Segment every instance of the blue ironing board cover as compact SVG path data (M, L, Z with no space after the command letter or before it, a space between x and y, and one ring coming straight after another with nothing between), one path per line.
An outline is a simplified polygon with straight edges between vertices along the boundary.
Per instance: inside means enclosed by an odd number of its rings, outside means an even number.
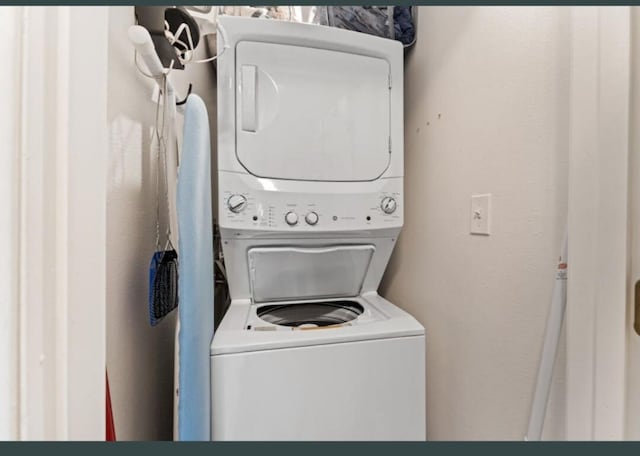
M179 236L178 294L179 298L179 332L178 337L179 349L178 440L211 440L210 345L214 329L214 282L210 150L209 122L206 107L201 98L193 94L188 97L185 108L183 144L177 183L177 209Z

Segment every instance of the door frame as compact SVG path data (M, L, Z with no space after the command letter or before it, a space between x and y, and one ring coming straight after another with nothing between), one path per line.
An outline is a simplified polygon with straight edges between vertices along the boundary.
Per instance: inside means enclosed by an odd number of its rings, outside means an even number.
M20 94L13 102L16 116L0 115L1 131L10 131L8 152L1 167L0 218L0 237L9 252L0 262L0 270L8 273L0 294L0 307L9 324L2 327L0 378L10 380L9 402L0 401L0 425L9 424L3 437L26 439L72 439L103 440L105 427L105 335L107 107L108 10L104 7L12 7L16 22L19 79L9 74L11 86ZM629 126L631 7L573 7L571 25L571 145L569 163L569 268L567 319L567 437L572 440L625 438L628 314L627 310Z
M8 287L2 291L2 303L8 315L9 331L0 332L2 352L0 375L10 378L10 407L0 409L0 424L8 424L6 438L25 440L105 440L105 351L106 239L107 111L108 12L106 7L11 7L16 27L12 44L18 53L13 75L5 87L16 95L9 104L14 115L0 117L2 128L10 132L9 154L2 159L11 164L0 171L6 193L2 192L2 218L10 221L0 234L9 253L0 266L8 275Z
M629 106L630 84L631 7L571 7L571 64L570 141L568 195L569 272L566 328L567 340L567 439L572 440L621 440L625 436L628 238Z
M18 8L12 7L0 8L0 27L5 33L6 39L0 42L0 52L7 57L7 61L17 63L0 73L0 86L7 88L4 101L0 106L0 140L3 153L0 153L0 241L4 247L4 254L0 256L0 311L3 317L0 321L0 385L5 385L0 390L0 440L15 440L18 436L18 312L17 305L19 284L18 227L17 221L19 214L19 164L17 151L19 142L19 115L20 71L21 57L20 47L15 45L21 35L21 14Z
M640 70L640 47L637 43L640 38L640 9L636 7L632 9L631 28L631 63L630 130L629 171L629 273L628 290L627 357L626 438L633 440L640 440L640 391L637 387L640 381L640 336L636 333L634 326L636 291L636 284L640 279L640 255L638 255L640 244L640 198L636 196L640 190L640 156L638 152L640 144L640 129L631 127L640 123Z

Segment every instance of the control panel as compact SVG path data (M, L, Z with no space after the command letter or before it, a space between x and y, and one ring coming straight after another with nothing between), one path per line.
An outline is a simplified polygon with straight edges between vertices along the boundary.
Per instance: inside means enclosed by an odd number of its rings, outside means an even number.
M401 180L388 179L371 192L356 191L362 188L362 184L355 184L353 192L311 193L301 192L277 191L261 188L248 188L240 182L240 177L226 176L223 180L230 181L228 185L221 181L219 196L221 200L219 205L221 226L227 228L290 231L333 231L401 227L403 222Z

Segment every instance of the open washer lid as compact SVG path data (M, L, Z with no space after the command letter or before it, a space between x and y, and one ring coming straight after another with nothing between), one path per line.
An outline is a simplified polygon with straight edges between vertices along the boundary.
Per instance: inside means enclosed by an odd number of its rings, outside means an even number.
M375 249L374 245L350 245L308 248L290 247L268 247L252 248L248 252L250 283L253 302L264 302L317 299L337 297L351 297L360 295Z

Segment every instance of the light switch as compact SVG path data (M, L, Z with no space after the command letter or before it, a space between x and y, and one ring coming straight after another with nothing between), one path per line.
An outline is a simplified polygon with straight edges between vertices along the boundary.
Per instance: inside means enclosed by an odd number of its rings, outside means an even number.
M491 194L482 194L478 195L472 195L471 200L470 227L470 234L490 235L491 202Z

